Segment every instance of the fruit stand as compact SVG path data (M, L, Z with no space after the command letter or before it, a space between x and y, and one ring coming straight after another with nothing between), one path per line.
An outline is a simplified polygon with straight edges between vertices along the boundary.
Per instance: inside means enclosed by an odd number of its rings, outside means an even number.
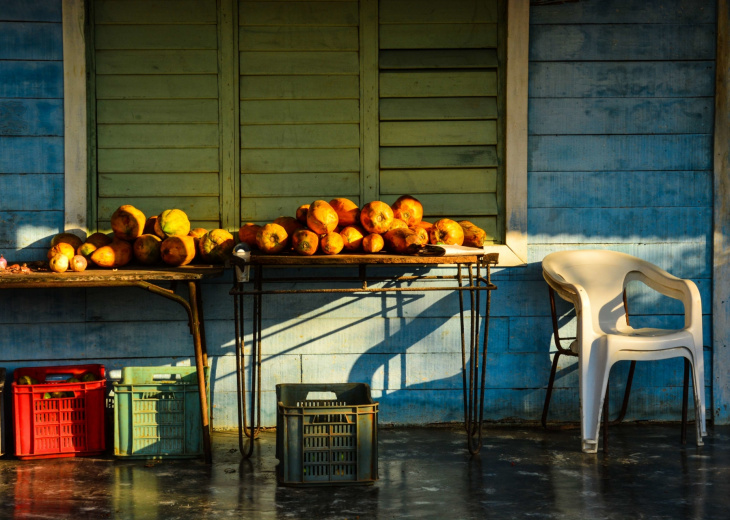
M462 376L464 403L464 424L467 434L469 452L475 455L481 447L486 362L491 291L497 288L491 281L490 268L498 262L498 254L478 252L452 256L428 256L385 254L359 254L303 256L293 254L273 255L252 251L249 261L234 255L232 262L238 270L248 268L253 274L251 283L235 278L230 294L234 296L237 376L237 389L239 408L239 448L245 459L253 454L253 441L244 446L244 436L254 439L260 429L263 296L320 293L335 295L351 293L364 295L391 292L458 291L461 326ZM244 349L244 297L252 297L252 309L250 320L252 335L250 373L250 389L247 395L243 355ZM455 275L436 275L420 274L409 276L379 276L374 272L387 267L394 268L427 267L452 267L457 270ZM288 276L287 268L311 268L312 276ZM316 288L290 288L297 282L322 285ZM344 268L357 269L357 276L347 275ZM464 293L468 294L466 306ZM385 282L385 286L373 285ZM480 326L484 334L480 338ZM342 276L332 274L339 271ZM469 324L465 320L467 313Z
M69 288L108 287L134 287L141 288L178 303L186 310L189 320L190 330L193 340L201 409L204 454L206 463L212 463L208 406L204 370L207 365L207 355L203 317L202 294L200 288L200 281L205 278L221 276L223 272L223 266L196 266L170 267L123 268L111 270L94 269L77 272L70 272L59 273L29 270L21 273L7 273L0 275L0 289ZM176 294L174 290L159 286L158 282L186 283L188 288L188 298Z

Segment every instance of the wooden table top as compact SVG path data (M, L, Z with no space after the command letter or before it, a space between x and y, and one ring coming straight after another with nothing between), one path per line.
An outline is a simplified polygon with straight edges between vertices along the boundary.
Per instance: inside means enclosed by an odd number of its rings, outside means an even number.
M456 256L428 256L381 254L348 254L303 256L290 253L274 255L268 255L254 250L251 255L250 265L290 266L350 266L363 264L374 265L440 265L475 264L481 261L495 264L498 259L498 253L460 255ZM232 262L240 265L244 264L243 260L237 257L233 257Z
M225 272L223 266L211 265L192 265L179 267L162 266L156 267L127 266L115 269L90 268L82 272L72 272L56 273L45 270L32 269L30 273L13 272L9 270L0 271L0 288L24 287L77 286L131 285L137 282L152 281L198 281L204 278L210 278L220 276Z

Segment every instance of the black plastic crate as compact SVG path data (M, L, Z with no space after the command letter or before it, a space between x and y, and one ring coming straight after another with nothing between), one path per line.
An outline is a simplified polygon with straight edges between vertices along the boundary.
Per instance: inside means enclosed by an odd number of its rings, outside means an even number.
M277 479L280 484L294 486L359 484L372 484L378 479L377 432L378 403L372 401L369 385L362 383L347 383L343 384L276 384L277 406L277 433L276 456L279 461L277 468Z

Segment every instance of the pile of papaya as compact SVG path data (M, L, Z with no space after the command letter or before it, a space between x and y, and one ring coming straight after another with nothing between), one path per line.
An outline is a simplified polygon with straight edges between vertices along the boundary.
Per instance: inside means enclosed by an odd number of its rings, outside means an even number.
M83 239L72 233L61 233L53 237L47 256L50 269L55 272L64 272L69 269L82 272L89 264L104 268L116 268L124 266L133 261L146 266L159 265L181 266L189 264L196 260L202 263L212 264L223 263L234 247L234 235L223 229L208 230L201 228L192 228L186 212L178 209L167 209L157 215L147 218L143 212L131 205L122 205L111 216L112 234L96 232Z
M370 201L361 208L348 198L335 198L330 201L318 200L298 207L292 216L282 216L262 226L255 223L246 223L238 230L239 241L268 254L274 254L291 251L301 255L352 253L377 253L382 251L397 254L413 254L426 244L461 245L482 248L488 238L485 231L469 221L455 221L444 217L432 223L423 221L423 206L414 196L402 195L391 205L381 201Z

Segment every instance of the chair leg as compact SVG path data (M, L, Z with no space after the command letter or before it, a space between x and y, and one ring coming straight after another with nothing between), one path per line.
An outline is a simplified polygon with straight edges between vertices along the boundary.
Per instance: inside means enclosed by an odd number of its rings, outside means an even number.
M609 397L610 379L607 383L606 388L603 407L603 425L604 429L603 436L603 450L604 454L608 453L608 428L609 422L608 418L609 414Z
M547 426L547 418L551 397L559 359L561 354L559 351L555 353L552 365L551 370L550 376L547 388L545 400L543 409L541 421L543 427L546 428Z
M690 364L688 358L684 358L684 377L683 388L682 411L681 436L681 442L684 446L686 443L687 422L688 404L688 392L689 386Z
M630 396L635 369L636 365L636 361L632 360L631 362L623 399L622 405L618 418L611 422L614 424L622 422L625 416L627 409Z

